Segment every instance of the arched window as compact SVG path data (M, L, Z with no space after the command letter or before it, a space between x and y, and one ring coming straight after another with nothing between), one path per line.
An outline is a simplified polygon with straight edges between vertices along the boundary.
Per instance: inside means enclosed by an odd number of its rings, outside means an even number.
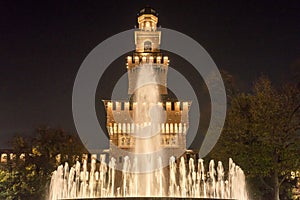
M145 41L144 44L144 50L147 51L151 51L152 49L152 45L151 41Z

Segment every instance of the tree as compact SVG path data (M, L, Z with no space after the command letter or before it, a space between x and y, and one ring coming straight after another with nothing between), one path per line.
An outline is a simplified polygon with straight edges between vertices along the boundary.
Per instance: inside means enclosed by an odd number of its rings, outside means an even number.
M280 194L280 189L283 183L288 179L291 171L300 170L300 158L299 154L300 150L300 92L296 85L287 84L278 89L274 88L269 79L265 77L261 77L254 85L253 92L248 94L242 93L235 95L231 100L224 128L218 143L212 152L210 156L220 158L231 157L242 167L249 178L258 178L264 187L272 192L274 200L279 200Z
M47 188L48 188L52 173L60 163L68 162L70 164L75 163L76 159L79 159L81 154L86 152L78 136L70 134L61 129L53 129L45 127L36 130L34 134L33 138L25 138L17 135L13 140L13 151L16 155L15 158L0 166L0 199L45 199L47 194ZM57 162L57 155L61 154L61 161ZM20 158L20 154L25 154L25 160Z
M31 141L32 153L35 157L34 162L43 169L47 170L47 174L52 173L54 169L56 169L58 163L57 158L58 154L60 157L60 163L68 162L70 166L76 162L76 156L80 156L84 153L86 153L86 151L78 136L74 134L68 134L65 130L61 129L53 129L44 127L36 130L36 134Z

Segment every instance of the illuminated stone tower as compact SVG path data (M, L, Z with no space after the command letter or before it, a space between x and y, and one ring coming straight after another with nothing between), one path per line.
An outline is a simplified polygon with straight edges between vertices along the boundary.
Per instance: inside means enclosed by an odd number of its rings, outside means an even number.
M149 122L146 119L145 121L133 122L132 117L134 115L137 104L135 96L137 91L139 90L138 81L141 79L139 71L144 67L148 67L152 77L156 77L157 89L161 98L158 104L162 106L165 111L165 121L160 124L160 141L157 145L167 150L169 155L178 155L178 152L184 152L186 149L186 135L189 125L188 113L190 105L190 102L182 102L168 97L167 82L167 75L169 63L168 56L162 54L160 50L161 36L161 31L157 30L158 16L157 12L153 8L147 7L138 12L138 29L134 33L135 43L136 47L133 55L126 57L127 61L126 65L128 72L128 79L129 83L128 93L130 97L128 101L115 101L107 100L103 101L105 105L107 116L107 128L110 140L110 155L116 158L118 163L122 163L126 151L132 152L135 148L135 143L136 139L134 133L141 125L146 127ZM126 150L121 152L116 149L121 149Z
M166 90L167 83L167 73L169 61L167 56L162 56L162 53L160 51L161 31L157 31L158 15L154 9L147 7L138 12L138 24L139 30L134 32L134 36L136 48L134 55L127 57L127 64L129 84L128 93L130 94L134 94L134 90L137 84L136 82L138 79L138 72L137 68L142 64L151 64L155 69L155 74L159 78L156 80L160 83L159 90L162 95L167 95L167 88Z

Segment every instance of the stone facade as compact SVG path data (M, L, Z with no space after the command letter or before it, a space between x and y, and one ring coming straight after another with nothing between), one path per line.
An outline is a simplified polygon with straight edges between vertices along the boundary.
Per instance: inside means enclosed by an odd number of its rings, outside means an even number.
M138 29L134 34L136 49L132 56L127 56L127 66L129 86L128 93L130 97L128 101L119 101L103 100L106 111L107 122L106 124L110 140L110 156L115 157L118 162L122 163L122 159L126 154L126 152L133 152L135 148L135 144L136 138L133 134L140 129L151 125L151 119L135 120L135 111L139 103L147 104L144 102L136 102L134 97L139 89L138 82L141 77L140 71L142 70L147 73L147 69L155 77L158 91L161 98L159 105L163 107L165 114L165 121L159 124L160 141L157 145L167 151L167 155L179 155L175 152L184 152L186 149L186 136L189 125L189 119L188 114L191 102L168 98L167 85L167 75L169 63L169 58L160 51L161 36L161 32L157 30L158 16L155 10L142 9L138 14ZM118 149L126 150L121 152Z

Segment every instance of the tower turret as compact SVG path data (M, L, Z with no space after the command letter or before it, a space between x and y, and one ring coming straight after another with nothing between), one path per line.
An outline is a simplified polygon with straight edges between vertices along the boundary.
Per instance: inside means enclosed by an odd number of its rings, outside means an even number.
M140 10L138 14L138 21L139 29L146 31L156 31L158 20L158 13L152 8L148 6L146 6L146 7Z
M137 86L137 82L139 74L139 68L146 67L151 67L157 80L158 85L161 95L167 95L167 73L169 61L167 56L163 56L160 50L161 35L161 31L157 30L158 17L158 13L151 7L147 6L139 11L137 20L139 27L134 33L136 47L133 56L127 56L127 63L129 86L128 91L129 95L133 95Z

